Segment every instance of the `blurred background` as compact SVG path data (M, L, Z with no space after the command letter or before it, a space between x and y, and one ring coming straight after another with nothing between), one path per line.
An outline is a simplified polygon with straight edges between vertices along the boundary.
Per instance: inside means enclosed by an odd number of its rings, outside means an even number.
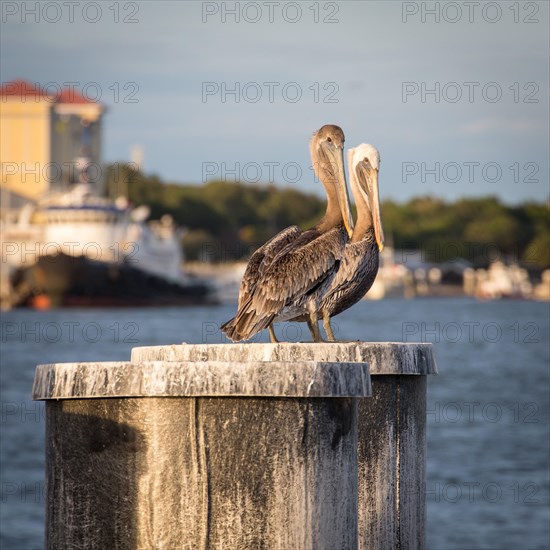
M440 550L526 548L549 548L549 308L550 289L549 144L549 3L540 1L450 2L111 2L2 2L0 46L1 305L2 309L0 542L7 548L33 549L43 546L43 405L29 400L36 363L127 359L132 346L191 342L225 342L218 326L234 314L240 280L251 252L291 223L306 229L321 219L325 206L323 189L312 170L308 144L313 132L327 122L342 126L348 148L367 141L381 152L380 195L386 242L378 278L364 300L334 320L335 336L346 339L434 342L440 373L429 385L428 548ZM297 341L310 338L300 324L283 324L276 328L282 339Z

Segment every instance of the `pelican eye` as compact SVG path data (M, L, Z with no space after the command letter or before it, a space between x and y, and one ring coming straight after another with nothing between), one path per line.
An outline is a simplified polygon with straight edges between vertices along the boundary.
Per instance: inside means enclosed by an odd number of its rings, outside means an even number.
M330 136L328 138L327 136L327 141L330 142L332 142L332 140Z

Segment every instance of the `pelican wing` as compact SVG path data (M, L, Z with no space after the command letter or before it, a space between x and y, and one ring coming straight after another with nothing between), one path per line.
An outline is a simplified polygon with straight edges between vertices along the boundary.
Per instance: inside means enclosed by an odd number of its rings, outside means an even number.
M226 333L228 337L233 339L232 335L235 330L234 324L237 318L238 312L242 310L244 304L248 302L254 289L265 271L282 250L298 239L303 232L295 225L282 230L254 252L249 261L241 282L238 301L237 315L220 326L221 330Z
M283 306L288 305L317 287L320 282L324 281L336 262L340 260L344 243L339 244L340 232L336 229L320 235L316 231L312 230L310 235L305 234L292 245L282 250L262 278L254 299ZM309 237L308 242L303 242Z
M315 230L306 231L294 242L287 245L274 259L264 272L248 298L241 306L231 324L225 332L233 340L247 339L268 326L283 308L306 303L309 297L323 285L328 285L338 269L347 237L345 231L341 226L321 234Z
M295 225L283 230L273 237L263 245L251 256L246 269L240 286L238 307L240 308L243 303L247 301L250 296L251 291L256 285L261 276L279 253L283 249L300 236L303 232Z
M339 314L361 300L372 285L377 274L379 265L379 252L374 233L372 229L367 232L364 239L356 243L350 243L346 246L343 258L338 272L332 281L330 288L324 295L319 309L328 312L331 317Z

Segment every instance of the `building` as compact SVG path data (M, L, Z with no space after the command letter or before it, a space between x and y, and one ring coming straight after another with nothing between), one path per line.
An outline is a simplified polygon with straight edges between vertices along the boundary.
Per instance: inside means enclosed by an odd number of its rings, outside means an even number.
M0 179L3 201L9 196L35 201L49 192L65 191L85 177L101 192L102 180L101 157L101 128L104 106L83 96L72 86L61 87L55 83L45 85L19 80L3 83L0 88Z

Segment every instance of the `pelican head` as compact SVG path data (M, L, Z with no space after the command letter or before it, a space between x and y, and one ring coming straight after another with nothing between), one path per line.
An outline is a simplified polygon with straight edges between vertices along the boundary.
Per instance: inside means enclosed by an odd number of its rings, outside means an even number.
M348 165L350 173L350 180L352 191L357 203L363 201L370 212L375 234L377 244L380 251L384 248L384 237L381 222L378 185L378 179L380 159L379 151L373 145L367 144L362 144L354 148L348 149ZM357 204L358 209L361 207Z
M342 218L348 235L352 236L354 226L351 211L344 168L343 153L345 137L341 127L334 125L324 125L314 134L310 143L310 150L315 174L321 181L326 189L329 200L336 194Z

